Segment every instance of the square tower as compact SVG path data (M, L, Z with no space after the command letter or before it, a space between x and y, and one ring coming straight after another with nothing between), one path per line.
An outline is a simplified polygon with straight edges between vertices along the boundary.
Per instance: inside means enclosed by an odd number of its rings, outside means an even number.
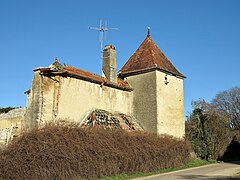
M184 102L183 81L185 76L179 72L169 60L156 45L150 36L150 29L148 29L148 35L135 52L121 69L119 74L134 88L133 95L133 114L146 131L153 132L160 134L167 134L179 138L184 137L185 133L184 110Z

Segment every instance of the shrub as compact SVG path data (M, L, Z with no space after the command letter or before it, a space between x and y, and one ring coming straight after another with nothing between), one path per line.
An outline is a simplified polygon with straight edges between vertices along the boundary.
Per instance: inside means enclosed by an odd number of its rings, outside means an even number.
M11 110L15 109L15 107L7 107L3 108L4 107L0 108L0 114L7 113Z
M186 121L186 136L192 144L192 148L199 158L206 159L206 160L211 159L216 160L222 157L225 151L236 133L233 129L230 128L229 124L226 119L226 118L216 107L211 104L207 103L204 101L197 101L193 111Z
M110 176L125 173L131 174L133 173L154 171L163 168L170 168L182 165L187 162L189 158L190 146L185 140L178 140L171 137L165 136L160 137L155 134L139 132L129 132L121 130L85 129L80 128L76 125L71 125L47 125L40 129L35 129L23 134L11 143L0 155L0 179L8 180L9 179L42 179L77 179L79 178L94 179L105 176Z

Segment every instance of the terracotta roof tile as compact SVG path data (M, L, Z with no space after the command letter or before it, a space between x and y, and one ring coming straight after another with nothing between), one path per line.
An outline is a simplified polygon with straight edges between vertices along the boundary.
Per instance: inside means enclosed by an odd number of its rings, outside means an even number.
M89 78L94 80L103 81L103 78L97 75L87 71L79 69L74 67L68 66L64 66L63 69L64 72L70 75L77 75L82 77Z
M185 76L178 71L170 61L164 54L157 46L154 42L150 36L150 34L148 34L144 41L142 43L136 51L121 69L120 71L122 76L124 77L128 76L132 74L137 74L147 70L152 70L157 69L168 72L181 77L185 78Z
M90 72L73 67L69 66L63 66L63 68L62 69L58 69L58 71L53 67L56 63L56 61L51 65L51 68L39 68L41 73L44 75L58 75L67 76L79 79L82 79L91 82L96 83L102 86L107 86L119 89L128 91L132 91L133 90L126 81L123 80L119 78L117 83L112 82L106 78L104 78L100 76ZM57 63L58 67L60 63L58 61ZM36 70L38 70L37 68Z

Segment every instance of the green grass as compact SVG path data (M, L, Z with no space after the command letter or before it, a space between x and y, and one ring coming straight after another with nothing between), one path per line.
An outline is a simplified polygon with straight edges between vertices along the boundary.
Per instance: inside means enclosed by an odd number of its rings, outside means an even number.
M164 169L159 170L154 172L144 173L139 173L130 175L126 174L122 174L115 176L109 177L105 177L98 179L101 180L119 180L132 179L134 178L148 176L163 173L175 171L189 168L194 167L203 166L201 165L206 165L214 163L217 163L217 161L211 160L209 161L197 159L195 159L191 161L182 166L174 168Z

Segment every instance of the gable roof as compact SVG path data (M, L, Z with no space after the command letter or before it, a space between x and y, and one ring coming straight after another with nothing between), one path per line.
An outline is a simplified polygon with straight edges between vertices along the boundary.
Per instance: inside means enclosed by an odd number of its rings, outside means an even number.
M59 63L57 59L56 58L55 62L48 67L46 68L37 68L33 70L35 71L40 70L40 73L43 75L48 75L52 76L56 75L60 75L64 77L70 77L87 81L98 84L101 86L106 86L118 89L127 91L131 91L133 90L125 80L119 79L118 78L117 83L112 82L108 79L95 74L88 71L83 70L70 66L63 66Z
M150 36L150 32L148 30L148 35L132 56L129 59L121 69L120 72L122 77L123 76L124 77L150 71L155 70L157 69L165 72L170 73L176 76L181 76L179 77L185 78L185 76L178 71L170 61L158 47L154 42Z

